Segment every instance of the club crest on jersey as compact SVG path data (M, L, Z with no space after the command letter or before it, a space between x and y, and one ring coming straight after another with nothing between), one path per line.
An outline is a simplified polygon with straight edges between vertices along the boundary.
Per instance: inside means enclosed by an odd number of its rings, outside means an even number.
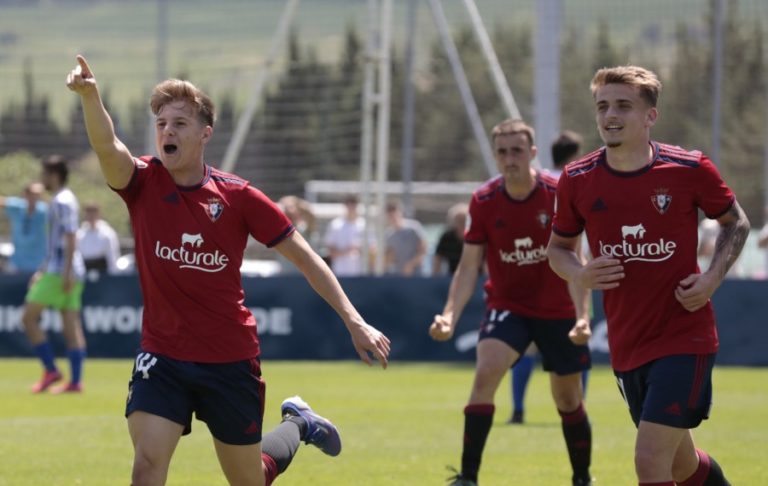
M220 199L216 198L210 198L206 207L206 213L212 222L216 222L219 218L223 212L224 207Z
M546 229L551 219L549 213L544 210L540 210L536 216L536 219L540 226L544 229Z
M668 188L656 189L654 196L651 196L651 201L656 210L662 215L666 213L671 203L672 197L668 193Z

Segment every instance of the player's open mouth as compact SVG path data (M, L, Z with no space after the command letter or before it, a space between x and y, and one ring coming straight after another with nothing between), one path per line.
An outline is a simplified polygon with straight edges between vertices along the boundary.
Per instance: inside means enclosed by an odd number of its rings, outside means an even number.
M164 144L163 149L164 153L168 154L172 154L176 152L178 147L174 144Z
M607 131L612 132L620 131L622 128L621 126L615 125L609 125L605 127L606 132Z

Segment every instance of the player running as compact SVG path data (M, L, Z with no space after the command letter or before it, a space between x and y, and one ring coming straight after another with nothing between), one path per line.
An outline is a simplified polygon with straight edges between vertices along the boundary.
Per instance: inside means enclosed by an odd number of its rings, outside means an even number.
M213 135L214 109L211 99L189 82L169 79L155 86L149 105L156 116L155 137L159 158L149 156L134 158L115 134L113 124L102 103L95 78L84 57L77 56L78 65L67 77L67 86L80 95L90 143L98 156L106 183L123 198L129 210L135 241L136 257L144 304L141 344L129 387L126 414L134 451L132 485L164 485L173 452L181 436L190 432L192 413L206 423L212 434L219 462L230 485L268 485L288 467L302 439L332 456L341 452L339 433L332 423L318 415L297 396L282 402L283 423L262 438L264 391L259 359L260 351L255 319L245 306L239 270L248 236L274 248L295 265L318 293L335 309L349 330L354 346L363 361L371 364L370 352L385 368L391 344L385 335L366 323L348 299L333 274L272 201L242 178L216 170L204 162L204 148Z
M661 486L719 486L729 484L717 463L704 452L695 448L690 431L708 417L712 393L711 375L718 343L713 310L709 300L742 250L749 231L749 221L712 162L699 151L690 151L650 140L650 130L658 119L657 101L662 87L654 72L634 66L599 69L590 84L596 107L597 129L606 146L567 166L560 180L557 196L557 210L548 251L551 267L567 281L603 291L612 366L636 427L635 466L639 484ZM702 274L697 265L697 221L699 208L709 218L719 221L721 228L711 266ZM585 264L577 257L576 246L582 231L586 231L593 259Z
M487 313L480 329L475 377L468 404L465 408L464 440L461 469L451 484L459 486L477 484L482 453L493 421L495 391L509 368L517 361L533 341L542 354L543 368L550 373L552 395L562 421L563 432L573 470L573 485L590 485L591 427L582 401L581 372L591 366L590 352L586 344L589 338L588 293L576 286L570 287L549 268L545 252L553 214L556 179L530 167L538 149L534 143L534 130L520 120L507 120L494 127L492 134L496 162L501 175L487 182L473 194L469 210L470 221L459 266L453 278L443 312L435 316L429 331L434 340L443 341L450 339L463 310L473 293L485 257L490 277L485 284Z

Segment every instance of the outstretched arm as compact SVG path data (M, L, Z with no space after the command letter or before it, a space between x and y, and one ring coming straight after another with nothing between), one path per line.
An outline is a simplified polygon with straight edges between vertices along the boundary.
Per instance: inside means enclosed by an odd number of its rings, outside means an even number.
M457 323L467 303L474 293L479 272L482 265L485 246L481 245L465 243L462 252L461 259L452 279L447 300L442 313L435 315L434 320L429 329L430 336L437 341L445 341L452 337Z
M67 85L69 89L80 95L89 142L97 155L107 184L116 189L121 189L127 186L130 181L134 168L131 154L125 146L116 136L113 123L102 102L94 75L83 56L77 55L78 65L67 75Z
M274 248L278 251L301 271L314 290L333 308L342 319L351 335L354 347L363 361L371 365L370 352L386 369L390 347L390 341L385 335L372 326L366 323L345 294L338 281L330 269L298 232L294 232Z
M736 200L733 205L724 215L717 219L720 229L715 245L714 253L709 268L702 274L693 274L680 281L679 285L675 291L676 298L686 310L693 312L704 306L718 288L728 271L738 258L749 234L750 224L744 212Z

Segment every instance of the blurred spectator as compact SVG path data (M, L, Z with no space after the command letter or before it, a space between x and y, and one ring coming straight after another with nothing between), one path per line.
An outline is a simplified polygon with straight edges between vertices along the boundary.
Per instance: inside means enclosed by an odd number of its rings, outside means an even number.
M763 272L761 272L762 278L768 278L768 206L765 209L765 222L763 227L759 233L758 238L758 247L765 250L765 262Z
M552 174L559 178L566 164L576 159L581 154L581 146L583 142L583 138L576 132L569 130L565 130L560 133L551 146L551 152L553 163L553 167Z
M331 268L337 276L358 276L364 273L361 248L365 237L365 220L358 215L358 197L351 195L344 199L346 214L333 219L330 223L326 232L324 242L328 250L328 255L331 262Z
M26 273L33 273L40 268L46 257L48 204L41 200L44 187L40 182L32 182L26 186L23 192L23 197L0 197L0 206L4 207L4 211L10 221L11 231L11 239L14 249L6 266L6 270L11 273L21 272Z
M432 273L434 276L446 274L446 264L447 266L447 274L453 275L458 265L463 247L466 222L468 211L468 205L465 203L458 203L451 207L448 212L447 219L447 227L441 235L437 244L433 258Z
M105 220L101 219L100 207L93 202L84 207L84 220L77 232L78 245L87 271L105 272L111 274L118 273L116 262L120 256L119 241L116 231Z
M289 195L281 198L278 202L278 204L297 230L313 248L316 246L317 239L316 228L316 218L312 210L310 203L296 196ZM278 252L276 252L281 274L300 274L297 268Z
M404 217L402 207L399 201L394 201L387 204L386 208L388 227L386 239L386 247L385 260L388 273L406 276L422 276L422 266L426 252L426 240L422 226L418 221Z

